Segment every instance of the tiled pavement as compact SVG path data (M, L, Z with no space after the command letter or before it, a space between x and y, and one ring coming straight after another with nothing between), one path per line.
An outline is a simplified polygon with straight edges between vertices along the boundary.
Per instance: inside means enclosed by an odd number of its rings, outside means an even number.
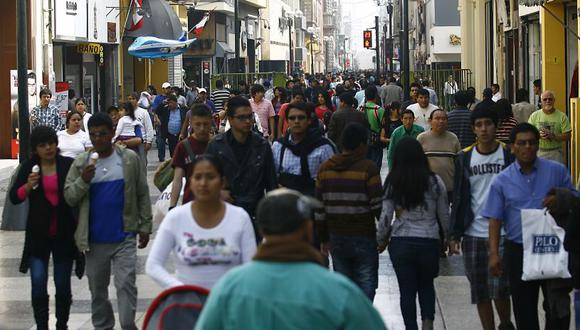
M30 302L30 282L28 274L19 274L18 269L23 241L23 232L0 231L0 330L11 329L35 329ZM436 280L437 299L435 328L459 330L480 328L475 308L470 304L468 284L463 272L461 257L441 259L441 274ZM385 253L380 256L379 279L379 286L374 304L381 314L389 329L404 329L398 302L399 298L397 282L388 255ZM69 329L91 329L90 312L90 296L86 278L79 280L74 276L72 281L74 302L72 308ZM137 311L138 325L141 326L144 314L150 302L161 290L143 271L148 249L138 250L138 271L137 284L139 292L139 298ZM156 150L149 154L149 175L151 198L153 202L157 200L159 192L152 183L152 174L157 164ZM4 205L5 193L8 184L9 170L0 163L0 208ZM51 311L54 311L52 276L49 280L49 292L51 296ZM114 285L110 285L110 296L116 311L116 303ZM51 314L51 323L54 327L54 314Z

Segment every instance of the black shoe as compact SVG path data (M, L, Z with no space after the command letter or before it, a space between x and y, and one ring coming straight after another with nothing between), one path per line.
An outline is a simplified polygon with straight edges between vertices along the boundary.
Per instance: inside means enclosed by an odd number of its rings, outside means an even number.
M34 298L32 299L32 303L35 321L37 326L37 330L49 330L48 324L49 316L49 298L47 294L47 296Z
M507 323L509 324L500 324L498 328L498 330L515 330L515 327L512 322Z
M56 316L57 320L56 327L57 330L67 330L68 328L67 324L69 319L70 312L70 308L72 303L72 295L56 295L55 297L56 301L55 302Z

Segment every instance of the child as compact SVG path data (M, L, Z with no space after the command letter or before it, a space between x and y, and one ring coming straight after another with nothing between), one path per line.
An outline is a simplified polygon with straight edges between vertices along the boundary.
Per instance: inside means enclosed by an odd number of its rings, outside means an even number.
M124 102L119 105L119 114L120 118L117 123L115 135L112 142L124 141L138 137L142 137L142 133L141 128L142 124L136 119L135 114L135 109L130 102Z

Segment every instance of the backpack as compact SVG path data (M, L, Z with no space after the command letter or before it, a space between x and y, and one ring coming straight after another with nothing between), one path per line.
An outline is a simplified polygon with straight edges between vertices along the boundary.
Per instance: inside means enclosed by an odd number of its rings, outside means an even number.
M387 147L385 143L381 142L380 137L381 130L383 129L383 125L384 115L381 119L378 112L379 106L375 105L373 109L372 107L373 114L379 125L379 131L375 132L371 128L369 134L368 145L383 148ZM370 121L369 123L368 116L366 110L371 108L366 107L366 104L358 109L363 112L365 119L368 123L369 127L372 127Z
M174 170L171 164L173 159L168 159L160 164L156 170L154 176L154 184L162 193L169 184L173 181L174 175ZM191 161L196 158L196 156L193 151L190 143L188 137L183 142L186 151Z
M191 285L183 285L167 289L158 295L148 308L146 312L142 329L147 330L161 330L165 329L178 330L186 329L189 330L194 329L204 304L206 302L209 291L203 288Z

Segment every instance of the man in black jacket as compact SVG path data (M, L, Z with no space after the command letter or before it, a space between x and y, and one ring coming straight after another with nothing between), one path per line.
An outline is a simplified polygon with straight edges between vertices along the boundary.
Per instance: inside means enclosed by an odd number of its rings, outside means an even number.
M343 131L347 124L354 122L360 123L368 129L369 125L365 117L363 112L355 110L353 107L355 99L352 93L344 92L339 96L340 103L340 107L331 117L328 130L328 138L334 142L340 151L342 145L340 138Z
M177 102L177 97L172 94L167 97L167 103L161 106L159 106L155 113L156 121L160 123L159 133L163 141L167 139L169 147L170 155L172 157L176 146L179 141L179 134L186 115L187 109L180 107ZM165 143L160 144L158 143L160 162L164 162L165 150Z
M227 185L222 194L226 201L243 208L254 218L257 205L266 192L277 188L276 175L271 147L265 139L256 133L252 132L252 128L254 117L249 101L243 97L237 96L227 101L227 116L232 128L224 133L218 135L208 144L207 153L217 156L222 162L227 180Z
M472 112L471 117L472 128L477 138L477 142L459 152L455 161L454 194L450 219L450 232L449 254L458 254L461 239L466 274L471 286L471 302L476 304L483 330L495 329L492 299L500 319L499 329L514 329L513 325L510 320L510 304L507 275L499 277L493 277L488 271L488 219L482 216L481 212L487 198L493 179L506 167L513 162L509 149L502 143L494 139L498 123L497 113L491 108L480 107ZM500 251L503 251L503 244L501 244Z

